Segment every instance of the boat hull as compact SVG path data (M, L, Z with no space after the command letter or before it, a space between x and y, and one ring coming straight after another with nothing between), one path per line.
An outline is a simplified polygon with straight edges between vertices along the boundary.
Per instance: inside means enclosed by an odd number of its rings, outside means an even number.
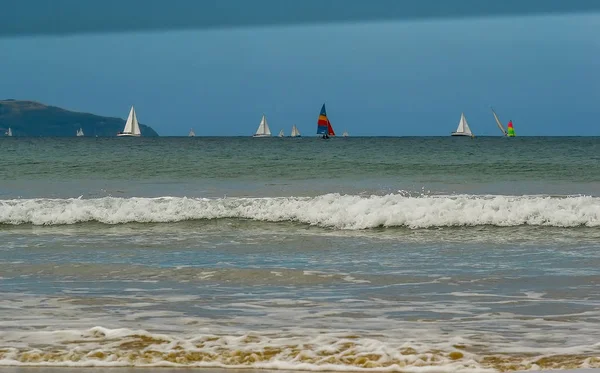
M256 138L262 138L271 137L271 135L261 134L256 134L251 137Z
M124 133L120 133L116 135L118 136L116 137L139 137L142 136L138 134Z
M462 133L457 132L453 132L452 134L451 132L451 136L456 136L469 137L473 137L473 135Z

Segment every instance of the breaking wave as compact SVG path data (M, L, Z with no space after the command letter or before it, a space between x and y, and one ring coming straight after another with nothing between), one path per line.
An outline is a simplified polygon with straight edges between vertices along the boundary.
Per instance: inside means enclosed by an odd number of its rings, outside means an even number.
M0 200L0 224L62 225L89 222L98 222L108 224L139 223L158 223L227 218L274 222L296 222L330 228L351 230L384 227L428 228L490 225L502 227L523 225L561 227L600 227L600 198L585 196L556 197L550 196L478 196L470 195L413 197L397 194L364 196L331 194L312 197L240 198L212 199L177 197L143 198L119 198L109 197L93 199L22 199Z

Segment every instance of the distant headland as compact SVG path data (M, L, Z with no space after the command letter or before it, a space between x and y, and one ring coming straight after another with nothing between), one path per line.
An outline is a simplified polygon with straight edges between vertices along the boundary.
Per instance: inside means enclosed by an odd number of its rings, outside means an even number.
M32 101L8 99L0 101L0 135L10 128L14 136L49 136L68 137L75 136L81 127L85 136L112 137L124 129L125 120L121 118L107 117L86 113L76 112ZM149 126L140 124L141 133L143 137L159 136L157 132ZM129 111L124 111L125 116Z

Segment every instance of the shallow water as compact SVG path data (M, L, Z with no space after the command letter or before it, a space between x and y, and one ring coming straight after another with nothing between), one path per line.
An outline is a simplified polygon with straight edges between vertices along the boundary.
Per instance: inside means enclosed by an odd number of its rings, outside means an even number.
M592 138L383 138L313 139L180 138L136 139L38 139L11 138L0 141L0 365L91 366L181 366L316 370L459 371L558 369L600 367L600 277L597 269L600 265L600 139Z

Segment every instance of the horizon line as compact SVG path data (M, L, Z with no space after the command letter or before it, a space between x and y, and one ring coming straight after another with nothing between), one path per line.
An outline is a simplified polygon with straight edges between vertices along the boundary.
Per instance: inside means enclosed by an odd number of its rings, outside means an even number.
M457 136L445 135L352 135L345 137L341 136L333 136L330 138L339 138L343 139L356 138L458 138ZM161 138L253 138L253 135L198 135L194 136L180 135L168 135L146 136L138 136L138 138L152 139ZM600 138L600 134L595 135L521 135L513 137L515 138L543 138L548 137L565 138L596 137ZM0 136L0 138L82 138L70 135L66 136L57 135L55 136L41 136L30 135L22 136L15 135L11 136ZM479 136L475 136L475 139L480 138L504 138L507 136L497 135L481 135ZM307 135L298 136L298 138L310 138L321 139L321 135L317 134ZM85 138L120 138L117 136L82 136ZM262 139L267 138L280 139L282 138L275 135L268 137L262 137ZM285 136L283 138L293 138L290 136ZM459 138L467 137L468 136L463 136ZM474 139L469 137L472 141Z

